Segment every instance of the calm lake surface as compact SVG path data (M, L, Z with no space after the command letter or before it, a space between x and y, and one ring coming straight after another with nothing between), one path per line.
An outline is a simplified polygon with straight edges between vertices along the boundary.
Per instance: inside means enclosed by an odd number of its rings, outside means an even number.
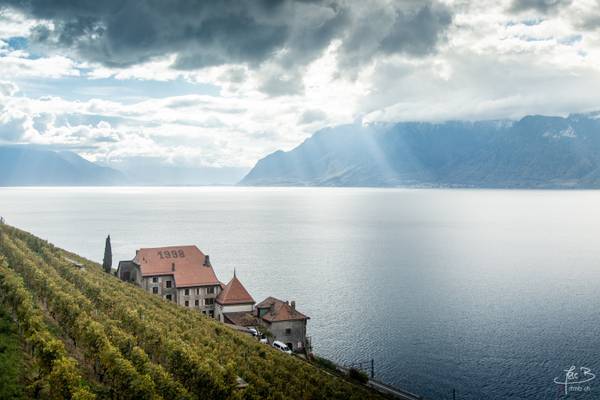
M600 191L401 190L389 189L235 188L0 188L0 213L9 223L98 262L102 259L106 234L111 234L114 261L133 258L136 248L193 243L209 255L219 279L229 281L234 269L257 302L269 295L296 301L298 309L310 316L309 329L316 352L342 364L375 358L376 375L380 380L433 399L451 399L454 388L458 399L560 398L564 388L552 382L555 377L564 378L568 366L587 367L600 374ZM587 399L600 398L600 376L567 397Z

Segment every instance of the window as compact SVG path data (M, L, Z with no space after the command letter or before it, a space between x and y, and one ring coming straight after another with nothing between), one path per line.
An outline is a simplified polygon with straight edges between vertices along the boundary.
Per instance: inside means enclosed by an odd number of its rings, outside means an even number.
M212 298L208 298L206 299L205 300L205 305L210 305L214 304L214 299Z
M215 292L215 288L213 287L208 287L207 290L207 294L214 294Z
M172 282L171 280L167 280L166 283L166 288L171 288L172 286Z
M152 290L153 293L156 294L158 293L158 287L153 287Z
M152 280L153 283L157 283L158 281L158 277L153 277Z
M167 300L171 301L172 299L172 295L171 294L167 294L166 297Z
M197 298L195 301L195 306L199 306L199 301Z
M285 334L288 335L292 334L291 333L291 329L290 328L286 328L285 330Z
M188 296L189 294L189 289L185 289L185 295Z
M200 288L197 288L196 291L196 295L200 295Z
M185 302L185 306L188 307L189 307L189 301L186 300Z

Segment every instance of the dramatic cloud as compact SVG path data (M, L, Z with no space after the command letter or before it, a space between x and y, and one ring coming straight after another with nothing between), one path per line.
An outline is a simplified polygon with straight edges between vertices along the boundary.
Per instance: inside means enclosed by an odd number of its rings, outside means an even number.
M452 19L447 7L432 1L388 2L370 2L360 7L354 7L357 3L333 0L313 1L290 0L222 1L205 1L193 2L182 0L143 2L128 0L84 0L73 2L45 0L15 1L7 0L0 3L40 21L32 30L31 39L35 44L73 50L85 60L101 63L110 67L125 67L141 63L170 54L176 54L173 68L187 70L227 64L247 64L255 67L267 60L275 61L285 69L305 64L318 58L334 39L342 39L348 44L342 47L354 58L363 48L367 57L379 51L389 53L405 52L422 55L432 51ZM382 25L376 18L384 14L386 22Z
M440 121L452 119L516 119L528 114L565 114L600 110L600 0L554 1L377 0L368 1L330 0L115 1L0 0L0 142L28 143L75 150L90 160L121 166L147 165L208 169L251 167L258 159L277 149L289 150L316 131L331 125L385 121Z
M343 68L354 71L354 67L362 65L372 59L375 55L382 54L389 55L402 53L417 56L422 56L433 52L449 26L452 18L449 8L439 3L419 2L375 3L363 2L353 8L351 28L345 32L340 49L339 58Z

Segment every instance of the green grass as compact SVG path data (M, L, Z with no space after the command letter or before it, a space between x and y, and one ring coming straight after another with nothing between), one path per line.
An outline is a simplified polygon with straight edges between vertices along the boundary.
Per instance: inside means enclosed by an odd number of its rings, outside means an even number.
M0 399L6 400L19 399L23 399L23 376L25 369L24 355L16 328L16 326L9 315L0 307Z

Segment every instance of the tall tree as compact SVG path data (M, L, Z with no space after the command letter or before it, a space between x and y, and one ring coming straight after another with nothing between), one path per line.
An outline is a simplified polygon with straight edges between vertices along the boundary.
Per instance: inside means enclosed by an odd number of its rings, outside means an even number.
M112 250L111 246L110 235L109 234L107 238L106 238L104 255L103 262L103 268L107 273L111 273L112 265Z

